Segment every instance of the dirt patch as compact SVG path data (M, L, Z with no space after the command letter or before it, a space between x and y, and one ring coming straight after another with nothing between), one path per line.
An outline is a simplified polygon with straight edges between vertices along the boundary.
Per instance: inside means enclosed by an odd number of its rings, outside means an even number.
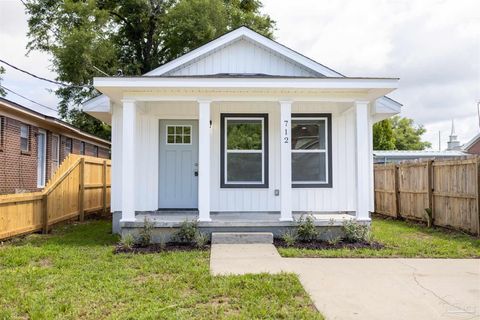
M197 250L205 251L210 249L210 245L206 245L202 247L199 247L194 244L186 243L174 242L170 242L164 245L157 244L153 244L148 246L138 246L136 245L130 248L125 247L120 244L117 244L113 252L117 254L122 253L133 253L137 254L158 253L162 252L183 251L199 251Z
M332 249L330 250L341 249L358 249L365 248L378 250L386 247L382 244L377 242L359 242L353 243L345 242L341 241L337 243L329 243L325 241L301 242L296 242L293 246L289 246L281 239L274 239L274 244L276 247L285 248L311 249L320 249L325 250Z

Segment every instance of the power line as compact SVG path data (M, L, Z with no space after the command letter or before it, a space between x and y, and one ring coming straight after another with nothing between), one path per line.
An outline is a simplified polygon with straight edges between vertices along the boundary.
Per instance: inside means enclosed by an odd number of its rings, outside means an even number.
M57 81L38 76L32 73L15 66L1 59L0 58L0 63L2 63L16 70L38 79L44 81L57 85L65 87L82 88L90 88L93 86L85 85L71 85L67 84Z
M58 112L58 110L47 106L35 101L28 98L6 87L2 85L0 85L0 88L2 88L26 100L36 104L42 107L52 110L56 112Z

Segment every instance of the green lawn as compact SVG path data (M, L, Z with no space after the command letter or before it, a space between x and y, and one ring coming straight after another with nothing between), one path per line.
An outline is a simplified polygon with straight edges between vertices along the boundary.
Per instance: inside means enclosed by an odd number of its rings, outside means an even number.
M0 319L105 319L229 319L322 319L303 289L296 276L292 274L213 277L209 274L209 251L201 251L138 255L128 254L113 255L113 246L118 239L110 234L111 223L103 221L90 221L86 223L55 228L52 235L31 235L22 240L0 245Z
M373 219L372 228L373 239L385 245L385 248L379 250L367 249L314 250L289 248L278 248L281 255L285 257L377 257L436 258L480 258L480 239L462 233L450 231L442 229L429 229L421 225L403 221L387 220L377 217Z

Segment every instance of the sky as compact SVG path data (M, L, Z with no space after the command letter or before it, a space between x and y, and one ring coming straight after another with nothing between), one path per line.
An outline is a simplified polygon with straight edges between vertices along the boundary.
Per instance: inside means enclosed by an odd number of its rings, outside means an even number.
M459 140L464 143L480 132L477 104L480 99L480 1L475 0L308 0L263 0L263 12L268 14L277 22L275 36L277 41L347 76L400 77L399 89L389 95L403 104L401 115L414 119L415 123L424 125L427 131L423 138L432 143L432 149L439 149L438 137L440 132L442 150L446 146L453 118ZM54 79L56 74L49 70L51 63L48 55L36 52L27 53L25 48L28 41L26 17L20 0L0 0L0 58L40 76ZM6 66L3 85L25 96L54 109L58 100L51 91L57 86L29 77ZM50 115L56 114L53 110L38 106L9 93L8 98Z

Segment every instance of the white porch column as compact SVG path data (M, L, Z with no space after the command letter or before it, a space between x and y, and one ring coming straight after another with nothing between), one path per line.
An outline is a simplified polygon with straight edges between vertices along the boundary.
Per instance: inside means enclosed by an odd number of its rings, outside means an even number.
M135 182L135 152L136 120L136 104L134 100L123 100L122 140L122 200L122 216L121 221L135 221L135 191L136 187Z
M356 205L357 203L356 217L358 221L370 221L369 213L370 191L370 173L371 167L369 162L371 158L370 155L369 140L370 136L368 127L370 123L369 118L369 113L368 102L364 101L355 101L356 129Z
M280 101L280 128L281 132L280 134L281 140L280 142L281 146L280 150L281 154L280 161L281 170L280 177L281 183L280 194L281 212L280 221L293 221L292 208L292 179L291 156L291 111L292 101Z
M199 162L198 193L199 221L211 221L210 214L210 136L210 107L211 101L205 100L198 100L199 126Z

